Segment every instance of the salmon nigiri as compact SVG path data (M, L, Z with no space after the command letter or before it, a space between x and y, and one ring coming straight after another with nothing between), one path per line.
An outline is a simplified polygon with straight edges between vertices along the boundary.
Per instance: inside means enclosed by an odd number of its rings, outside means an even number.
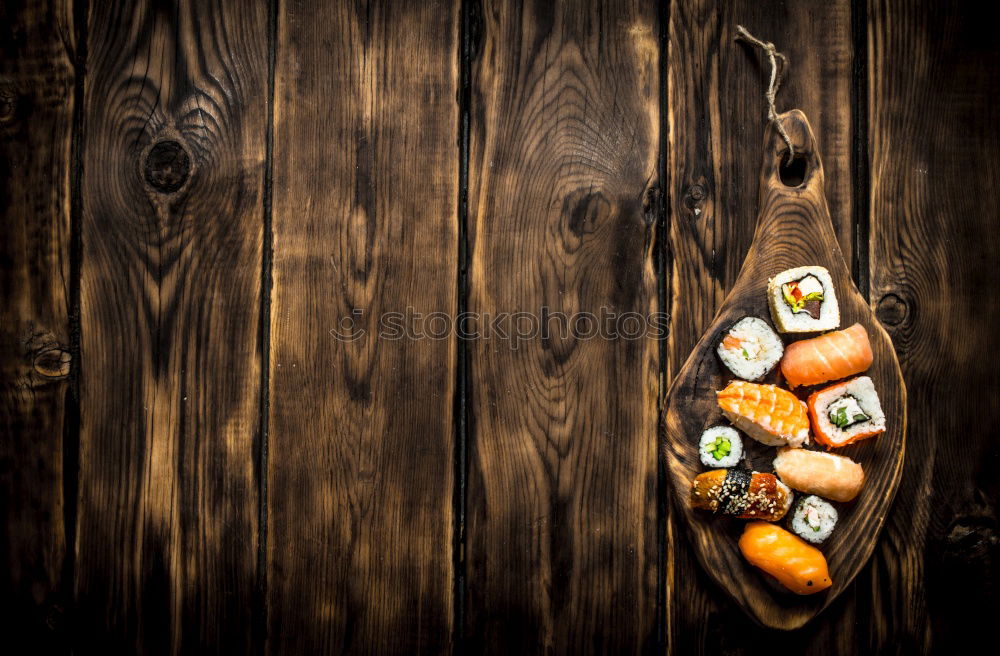
M873 362L873 356L869 339L864 327L856 323L850 327L814 338L793 343L786 348L780 365L782 373L791 388L801 385L814 385L847 377L867 370Z
M717 401L725 416L736 426L761 443L771 446L800 446L808 441L809 423L806 405L790 392L772 385L758 384L735 380L717 394Z
M776 525L761 521L754 521L747 524L739 541L739 547L744 556L749 562L772 576L788 589L799 595L808 595L824 590L832 585L827 562L822 552L791 533Z

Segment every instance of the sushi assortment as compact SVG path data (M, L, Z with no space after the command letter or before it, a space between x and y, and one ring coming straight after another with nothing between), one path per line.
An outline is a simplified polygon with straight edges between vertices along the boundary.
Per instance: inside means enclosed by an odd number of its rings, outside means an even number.
M745 559L796 594L812 594L831 587L832 580L824 554L819 548L835 531L840 514L835 504L849 504L861 493L866 479L862 465L849 457L828 451L879 435L886 430L886 422L873 379L863 374L874 363L871 345L866 329L858 323L839 331L840 313L832 277L823 266L801 266L778 273L767 282L767 303L772 324L757 316L743 316L723 333L715 350L723 366L736 377L715 393L718 408L731 425L714 425L705 430L699 440L700 462L710 469L694 477L689 498L692 508L752 521L745 526L738 545ZM779 447L772 463L774 473L751 470L742 434L768 447ZM796 336L803 333L823 333L785 344L781 334ZM811 442L827 451L809 448ZM765 377L779 384L762 383Z

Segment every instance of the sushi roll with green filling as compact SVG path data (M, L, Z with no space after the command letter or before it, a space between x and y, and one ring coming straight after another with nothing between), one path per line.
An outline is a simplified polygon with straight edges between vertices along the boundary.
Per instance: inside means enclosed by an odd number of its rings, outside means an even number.
M886 430L886 419L871 377L860 376L853 379L827 387L812 394L808 400L809 411L817 442L832 448L837 448L878 435Z
M769 280L767 290L768 302L772 318L779 331L785 333L802 333L832 330L838 328L840 321L839 308L832 279L827 269L819 266L803 266L780 272Z
M701 461L706 466L716 468L727 468L735 466L740 460L743 452L741 438L736 430L728 426L714 426L704 431L700 439L699 450Z
M729 329L718 345L717 352L724 365L737 377L750 381L758 381L772 370L782 357L784 349L781 339L765 321L756 317L748 316L741 319Z
M830 503L815 495L809 495L799 500L796 505L791 516L791 530L809 543L819 544L826 540L832 533L838 521L838 514L836 510Z

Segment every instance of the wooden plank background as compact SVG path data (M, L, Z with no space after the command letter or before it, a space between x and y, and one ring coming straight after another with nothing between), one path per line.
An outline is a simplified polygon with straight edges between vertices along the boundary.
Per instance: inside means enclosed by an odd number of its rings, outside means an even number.
M155 6L144 3L94 3L87 16L87 65L82 107L82 220L79 495L75 582L80 640L86 649L177 652L204 649L250 652L251 601L256 583L258 502L255 445L259 441L261 364L260 325L267 74L268 13L259 7L250 11L233 3L187 3Z
M75 108L74 68L76 45L69 2L49 2L30 7L0 6L0 182L0 466L0 633L30 637L39 651L64 649L65 613L72 604L71 594L75 456L63 457L75 450L76 403L70 377L74 338L70 317L78 288L71 260L71 197L73 120Z
M273 653L444 652L452 642L453 406L457 352L454 338L382 339L378 318L392 312L453 315L457 306L458 62L459 5L385 2L362 9L337 3L284 3L277 18L273 208L273 284L270 314L270 423L268 435L268 651Z
M12 653L31 652L716 653L921 653L970 650L1000 608L998 385L990 353L1000 317L989 292L1000 282L998 225L1000 48L982 3L898 0L778 2L671 0L356 2L192 0L108 2L52 0L0 5L0 625ZM659 450L658 414L668 385L736 278L754 228L765 75L759 53L733 40L737 23L777 45L791 60L777 106L805 110L820 141L834 226L858 283L893 339L909 389L910 424L903 481L874 556L851 587L817 621L788 634L757 628L701 571L674 516ZM586 340L558 316L602 312L670 315L661 336ZM453 322L462 311L509 316L506 331L549 328L548 338L457 337ZM424 331L419 339L386 337L386 312L402 315L390 327ZM459 326L481 332L492 328L486 316Z
M653 247L656 218L658 119L658 59L655 14L649 3L571 6L540 0L516 7L510 2L483 3L482 36L472 70L469 173L469 310L484 316L504 313L538 315L550 334L522 342L487 336L468 342L469 473L466 548L468 591L465 633L470 651L503 654L542 650L638 652L655 644L656 568L656 518L657 343L653 339L587 339L586 328L569 318L582 313L637 313L644 317L657 308ZM514 318L509 329L518 336L530 329Z

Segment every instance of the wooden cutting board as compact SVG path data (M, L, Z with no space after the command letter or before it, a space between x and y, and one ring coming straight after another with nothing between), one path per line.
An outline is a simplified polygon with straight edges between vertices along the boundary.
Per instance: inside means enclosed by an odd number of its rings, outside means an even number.
M824 173L813 132L803 112L794 109L778 117L795 146L795 162L783 170L780 164L787 156L787 147L773 125L767 127L760 181L758 219L752 243L734 287L671 386L665 411L666 452L677 511L685 518L689 537L703 567L753 619L766 626L787 630L799 628L829 605L849 585L871 554L900 480L905 449L906 417L906 391L892 342L853 283L834 233L824 193ZM820 547L828 561L833 584L828 590L809 596L794 596L744 560L736 544L746 521L691 509L688 498L692 478L707 469L699 461L698 440L705 427L727 423L716 405L716 392L735 378L719 361L715 349L724 332L742 317L750 315L771 320L766 300L767 279L786 269L803 265L822 265L830 271L837 292L843 329L859 321L867 330L875 359L867 373L873 380L887 418L886 433L834 451L862 464L867 481L857 499L850 504L835 504L841 518L832 536ZM746 438L744 444L755 471L773 472L772 461L778 451ZM783 384L777 367L763 382ZM800 336L782 335L785 345L814 334ZM815 388L797 388L796 393L803 399Z

